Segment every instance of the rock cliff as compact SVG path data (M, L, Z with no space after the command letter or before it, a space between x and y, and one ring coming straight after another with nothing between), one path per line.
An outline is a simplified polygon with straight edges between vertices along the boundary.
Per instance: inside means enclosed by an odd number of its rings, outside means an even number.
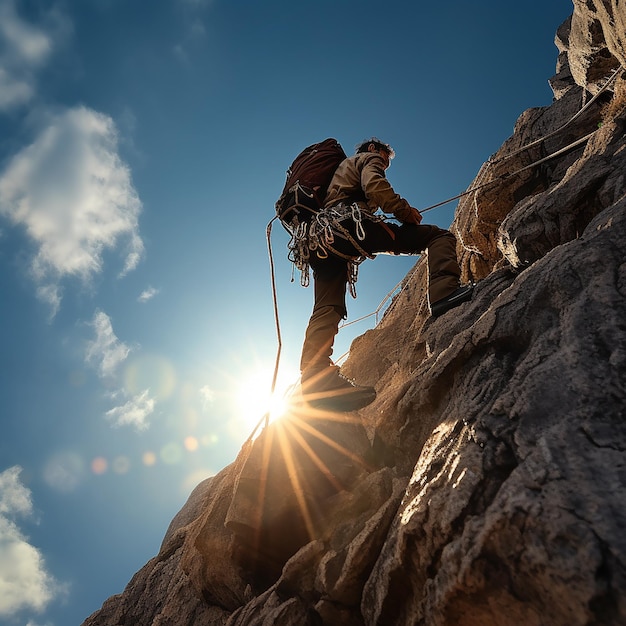
M478 282L472 301L435 320L429 318L425 298L425 263L417 262L379 325L354 341L345 371L365 383L376 384L379 394L374 404L357 413L342 415L307 411L300 405L244 446L234 463L199 485L171 524L159 553L136 574L122 594L110 598L83 626L327 625L530 626L618 625L626 623L626 45L626 8L622 0L574 0L574 14L557 31L558 58L551 106L524 111L503 147L485 164L459 204L452 230L457 236L464 279Z

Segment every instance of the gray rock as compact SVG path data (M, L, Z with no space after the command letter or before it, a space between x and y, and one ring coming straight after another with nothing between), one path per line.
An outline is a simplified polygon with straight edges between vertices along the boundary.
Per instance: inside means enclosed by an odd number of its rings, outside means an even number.
M416 416L431 412L433 395L440 399L436 410L446 417L427 440L381 554L364 591L362 610L366 624L564 624L620 624L625 620L626 494L626 298L626 200L625 198L598 216L578 240L554 249L510 284L480 317L468 310L459 322L450 321L450 345L422 363L418 376L428 392L412 391ZM473 398L477 401L459 404L457 398ZM463 322L476 320L463 330Z

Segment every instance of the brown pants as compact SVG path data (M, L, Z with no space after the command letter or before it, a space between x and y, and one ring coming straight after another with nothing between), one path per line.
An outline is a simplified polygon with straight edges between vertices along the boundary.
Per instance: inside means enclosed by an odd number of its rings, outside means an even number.
M459 286L460 271L456 255L456 239L450 232L433 225L424 225L381 223L364 220L365 240L358 243L369 253L421 254L428 249L429 301L433 303L449 295ZM347 318L346 295L348 269L346 260L331 254L326 259L319 259L313 255L311 261L314 279L314 307L306 330L300 365L301 371L309 375L332 364L331 358L334 341L341 320ZM333 246L341 253L355 256L359 255L347 240L336 237ZM351 221L341 223L352 233Z

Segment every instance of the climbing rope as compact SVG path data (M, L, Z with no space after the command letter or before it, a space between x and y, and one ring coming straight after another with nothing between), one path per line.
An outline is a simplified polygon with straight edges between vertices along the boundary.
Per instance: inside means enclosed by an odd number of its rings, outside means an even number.
M587 135L571 143L557 151L543 158L528 165L524 166L513 172L502 174L489 181L475 186L457 195L423 209L419 209L420 213L424 213L444 205L502 181L512 178L525 171L533 168L560 155L573 149L579 145L585 142L595 134L600 129L598 128ZM489 165L494 162L488 162L487 165Z
M275 391L282 348L282 338L279 317L277 295L275 276L275 269L271 241L271 235L272 225L274 221L279 216L275 216L267 225L266 232L270 270L275 322L277 337L277 351L274 370L272 380L270 394L270 398L274 396ZM270 410L269 407L261 421L265 421L265 428L269 424ZM251 438L256 431L256 427L250 437Z
M270 391L270 398L273 398L275 393L282 349L282 336L280 324L275 275L275 267L271 242L271 234L273 222L278 218L278 214L271 219L266 228L266 238L267 242L271 285L272 291L275 326L277 337L277 350L273 374ZM269 425L269 421L271 409L269 406L267 411L261 418L252 431L248 438L244 443L244 446L251 441L262 423L264 429Z

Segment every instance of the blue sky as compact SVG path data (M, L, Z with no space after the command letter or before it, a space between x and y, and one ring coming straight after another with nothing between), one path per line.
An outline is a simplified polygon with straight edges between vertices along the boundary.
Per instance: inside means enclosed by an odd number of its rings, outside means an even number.
M518 115L528 107L548 105L553 97L546 81L553 75L558 54L553 42L556 29L572 11L571 0L487 1L438 3L356 1L140 0L0 0L0 364L0 625L61 626L80 624L157 552L167 526L198 482L229 464L264 411L276 350L265 231L291 159L306 145L334 135L350 154L358 141L375 134L394 146L397 156L388 174L395 189L419 209L464 191L480 167L511 133ZM285 233L277 226L273 232L283 344L279 386L295 383L300 346L312 303L312 291L290 282ZM347 302L351 320L371 313L412 266L415 259L382 257L361 267L357 299ZM340 331L335 356L347 351L352 339L372 326L371 318ZM427 213L425 220L448 228L455 204Z

